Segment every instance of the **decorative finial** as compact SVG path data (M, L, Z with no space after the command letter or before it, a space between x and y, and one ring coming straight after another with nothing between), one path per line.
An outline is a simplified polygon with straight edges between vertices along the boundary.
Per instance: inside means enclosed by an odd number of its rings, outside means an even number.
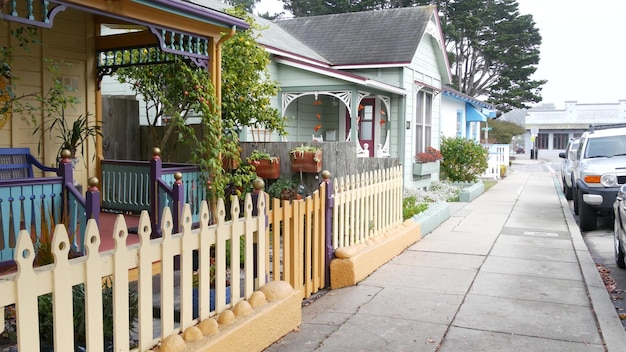
M265 185L264 180L260 178L256 178L253 182L253 187L256 191L260 191L264 189Z
M183 176L181 172L176 172L174 175L175 180L178 181L182 180Z
M153 156L160 156L161 152L160 148L156 147L154 147L153 146L152 151Z
M88 179L88 184L90 187L91 188L97 188L99 185L99 179L96 177L92 177Z
M323 170L321 174L322 178L325 180L326 180L330 179L331 175L330 171L326 170Z
M69 159L71 156L71 151L68 149L63 149L61 152L61 158L65 159Z

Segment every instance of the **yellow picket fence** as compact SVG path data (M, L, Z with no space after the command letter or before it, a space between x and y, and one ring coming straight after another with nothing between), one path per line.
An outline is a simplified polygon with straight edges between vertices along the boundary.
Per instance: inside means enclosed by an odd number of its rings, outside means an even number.
M17 273L0 277L0 307L15 306L10 311L14 313L19 351L40 351L40 342L38 297L52 293L52 312L54 329L54 351L74 351L74 330L74 310L74 285L83 285L84 291L85 348L90 351L103 351L103 279L111 278L112 294L112 314L114 346L116 351L127 351L131 349L129 331L136 327L137 350L142 351L149 349L170 334L177 333L250 297L255 289L265 285L267 276L265 251L254 254L254 243L265 249L265 216L253 216L248 210L240 217L239 203L236 198L230 211L232 220L225 221L226 210L222 199L218 204L216 224L208 226L210 215L206 201L201 204L200 218L204 220L198 229L192 229L192 217L189 205L184 206L181 233L173 233L171 212L167 207L163 214L162 238L150 240L151 222L146 212L142 213L138 226L139 244L126 246L128 231L124 218L120 215L114 227L116 245L114 250L99 254L100 235L95 221L89 220L86 232L86 256L68 260L70 244L66 229L62 226L57 226L54 233L52 251L56 262L42 267L33 267L35 252L28 231L20 231L16 250ZM136 285L138 319L135 327L129 320L129 296ZM246 257L243 270L230 270L230 290L227 290L227 250L229 246L231 268L239 268L240 254ZM153 263L160 263L159 282L160 292L153 292ZM199 264L197 286L193 281L193 263L196 251ZM259 214L265 214L265 197L258 202ZM137 283L130 284L129 272L138 272ZM179 279L176 279L175 260L178 255L180 264ZM252 209L252 199L248 195L245 200L245 209ZM179 316L175 318L175 300L180 302ZM153 329L154 318L160 319L160 329ZM210 295L215 296L215 309L210 309ZM155 306L160 307L160 316L154 317L153 310ZM243 243L244 253L240 253L239 243ZM198 297L194 307L194 289ZM209 282L214 270L214 284ZM175 290L175 279L180 289Z
M269 255L266 258L266 264L270 272L270 281L281 280L288 282L296 289L300 290L303 298L307 298L325 286L326 275L325 270L325 218L324 213L326 206L325 198L326 190L326 183L321 183L320 189L305 199L292 201L275 199L271 199L270 207L267 211L268 223L266 250Z
M73 286L84 286L85 346L90 351L103 350L103 279L111 278L112 286L113 343L116 351L130 351L129 332L134 327L137 351L147 350L166 337L232 307L269 281L286 280L306 298L327 286L329 257L334 249L359 243L402 224L402 170L398 167L335 180L333 188L326 179L313 195L302 200L286 201L271 199L264 193L260 194L255 205L251 194L246 197L241 210L238 199L233 199L228 221L223 200L218 200L216 224L208 225L211 216L208 205L203 201L200 211L200 228L192 228L192 215L189 205L184 206L180 232L173 229L172 212L166 208L163 213L162 238L151 239L151 221L146 211L142 213L138 226L139 244L127 246L128 229L123 217L119 215L114 228L116 245L114 250L99 254L100 236L96 223L89 219L85 239L86 255L67 260L70 244L66 229L59 225L55 230L53 244L55 263L41 267L33 267L35 249L27 231L20 232L16 250L17 273L0 276L0 333L5 326L3 310L10 306L16 322L19 351L39 351L38 310L38 297L52 293L52 312L54 327L54 348L57 352L74 350L73 301ZM129 320L129 295L135 288L138 296L138 319L135 325ZM198 281L194 282L194 257L198 264ZM153 280L158 280L159 292L153 292ZM240 258L244 258L242 270L227 270L240 267ZM154 306L160 307L160 317L154 314ZM154 276L155 263L159 264L158 277ZM215 307L211 309L210 296L215 297ZM179 302L179 314L175 314L175 301ZM159 319L159 326L154 329L154 319ZM175 260L179 261L179 270L175 270ZM225 285L228 278L230 282L230 289ZM199 298L194 304L194 295Z
M402 195L403 189L402 166L373 171L367 173L340 178L334 181L333 228L332 245L333 249L359 244L371 238L384 233L402 224Z

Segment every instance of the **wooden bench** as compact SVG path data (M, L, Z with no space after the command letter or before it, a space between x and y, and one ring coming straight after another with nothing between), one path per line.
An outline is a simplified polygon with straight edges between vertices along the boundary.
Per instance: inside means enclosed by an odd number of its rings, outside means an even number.
M5 180L25 178L33 178L34 176L33 166L45 172L52 172L57 173L57 168L48 167L40 163L30 152L30 148L0 148L0 180Z

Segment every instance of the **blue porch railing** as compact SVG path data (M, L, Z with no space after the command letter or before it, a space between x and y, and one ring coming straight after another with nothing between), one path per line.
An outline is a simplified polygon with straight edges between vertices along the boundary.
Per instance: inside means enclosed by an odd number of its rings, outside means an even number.
M43 234L52 235L55 224L65 223L72 241L72 249L80 253L84 253L84 241L87 219L94 218L98 222L99 210L99 193L96 180L90 180L91 185L84 198L74 185L71 160L64 159L56 177L24 178L5 180L0 180L0 261L12 260L17 238L20 230L28 230L31 235L33 243L37 243Z

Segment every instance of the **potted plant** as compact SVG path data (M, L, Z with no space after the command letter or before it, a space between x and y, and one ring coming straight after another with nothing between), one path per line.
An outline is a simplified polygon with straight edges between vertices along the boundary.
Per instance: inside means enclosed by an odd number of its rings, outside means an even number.
M284 200L291 200L300 199L301 197L297 192L298 182L286 177L282 177L274 182L268 187L267 191L271 198L278 198Z
M65 116L65 110L62 108L60 114L49 119L34 130L33 135L39 131L48 132L55 135L61 143L57 156L60 157L62 150L67 149L71 151L71 158L75 159L77 151L80 149L81 155L84 155L84 143L91 138L94 142L94 146L96 136L102 136L102 126L96 122L92 123L89 120L90 114L80 115L71 123Z
M307 145L301 145L301 146L294 148L290 150L291 164L291 170L297 172L303 172L316 173L321 171L322 167L322 150L318 147Z
M415 162L413 165L413 174L418 176L422 176L431 174L435 173L439 171L439 164L442 157L441 152L435 148L428 146L425 152L421 152L417 154L415 158Z
M256 150L255 149L247 159L248 164L252 166L258 177L266 179L278 179L280 176L280 158L275 156L271 156L269 153Z

